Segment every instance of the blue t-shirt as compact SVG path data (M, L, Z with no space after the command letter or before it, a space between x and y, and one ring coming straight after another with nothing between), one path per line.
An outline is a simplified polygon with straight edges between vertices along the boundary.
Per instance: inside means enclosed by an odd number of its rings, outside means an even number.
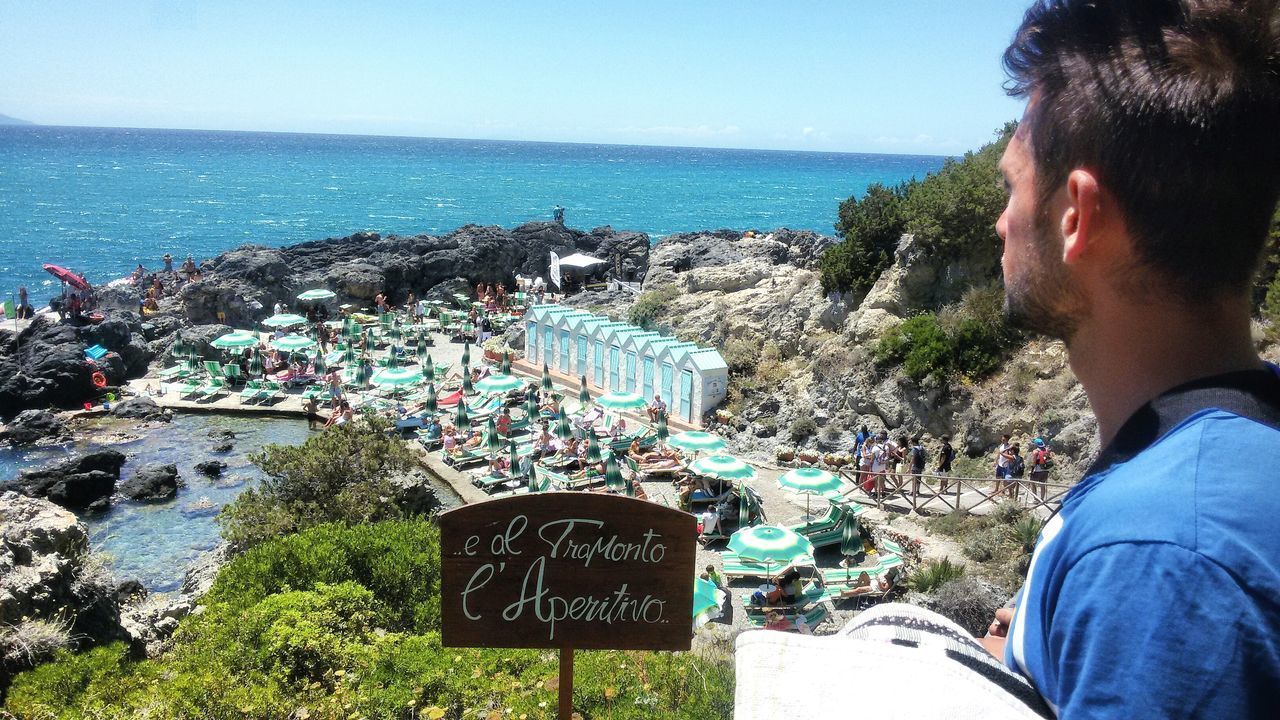
M1280 382L1272 372L1257 371L1226 376L1230 387L1243 377L1244 391L1193 410L1186 398L1151 402L1130 419L1080 484L1067 493L1059 513L1046 524L1019 597L1005 652L1006 665L1028 678L1055 711L1063 717L1145 717L1280 718L1280 481ZM1201 400L1218 392L1201 384Z

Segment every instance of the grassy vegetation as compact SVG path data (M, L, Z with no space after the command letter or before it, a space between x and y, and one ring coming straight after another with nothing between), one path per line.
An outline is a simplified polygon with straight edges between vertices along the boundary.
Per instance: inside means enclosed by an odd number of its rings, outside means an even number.
M911 318L885 332L875 346L873 356L878 365L889 367L900 365L907 376L918 381L930 378L941 381L952 377L969 380L977 380L994 373L1023 341L1022 335L1007 325L1003 318L1003 291L999 286L992 285L969 289L959 302L946 307L937 313L922 313Z
M730 372L725 401L721 407L735 415L742 412L748 399L755 394L773 395L777 393L781 384L790 378L793 368L793 362L783 358L780 350L776 344L767 340L763 346L755 355L755 362L753 366L726 358L726 363L732 367L734 362L739 362L740 372Z
M632 324L649 330L662 316L670 302L680 294L679 290L673 285L666 285L651 291L645 292L638 296L629 313L628 321Z
M555 710L558 665L554 652L450 649L440 647L438 593L438 531L429 520L402 520L355 526L321 525L292 536L264 542L224 568L205 602L205 612L184 620L168 652L156 660L133 660L120 642L78 655L62 652L55 661L19 676L10 691L5 709L23 718L146 717L340 718L499 717L549 717ZM653 717L726 718L732 714L732 666L689 654L600 651L578 653L574 707L586 717L645 718Z
M928 562L916 568L907 579L906 584L909 589L925 593L935 592L943 586L964 576L965 572L964 566L958 563L953 563L948 557L937 561Z
M953 538L962 546L965 556L972 561L970 567L974 574L1009 593L1016 591L1024 579L1028 560L1037 540L1042 524L1040 520L1025 509L1012 503L1002 503L996 511L987 515L974 515L959 511L927 521L930 530Z

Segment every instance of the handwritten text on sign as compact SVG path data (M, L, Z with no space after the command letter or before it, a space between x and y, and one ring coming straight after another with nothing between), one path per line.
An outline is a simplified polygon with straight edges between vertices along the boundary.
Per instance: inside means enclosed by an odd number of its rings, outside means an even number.
M446 646L611 648L620 649L688 649L690 643L695 526L693 516L642 500L590 493L551 493L515 497L458 508L441 516L443 641Z

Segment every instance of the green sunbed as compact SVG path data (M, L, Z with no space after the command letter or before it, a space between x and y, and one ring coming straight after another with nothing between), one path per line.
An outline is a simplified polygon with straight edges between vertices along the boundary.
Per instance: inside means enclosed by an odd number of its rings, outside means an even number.
M256 401L258 395L263 388L262 382L256 380L249 380L239 394L239 400L242 405L247 402L252 403Z

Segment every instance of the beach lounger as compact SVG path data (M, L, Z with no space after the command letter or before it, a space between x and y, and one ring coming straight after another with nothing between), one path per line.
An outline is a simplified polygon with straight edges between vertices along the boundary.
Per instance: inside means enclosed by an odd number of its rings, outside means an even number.
M222 370L222 374L229 384L233 386L237 383L246 380L239 365L234 363L228 363L223 366Z
M784 526L809 539L815 548L839 544L843 537L844 520L846 516L845 508L833 504L829 508L827 514L810 522L801 522Z
M193 395L202 388L203 383L197 379L193 378L186 378L182 384L176 387L180 398L185 398Z
M191 374L189 370L184 365L180 364L159 370L157 374L162 381L171 381L185 378Z
M227 383L220 377L210 377L205 382L195 393L198 399L212 400L227 390Z
M239 403L244 404L247 402L251 404L256 402L258 395L263 388L262 383L257 380L249 380L239 394Z
M852 589L858 582L861 574L866 573L871 579L886 578L892 582L901 571L904 565L902 557L895 554L886 554L878 560L877 564L842 568L819 569L819 573L825 586L832 588Z
M445 463L457 469L461 469L479 464L487 463L490 459L490 455L482 449L478 448L460 448L452 453L444 453L442 458Z
M800 620L804 619L804 628L813 629L830 615L830 611L825 603L819 603L801 611L794 611L790 613L784 613L793 623L792 631L801 632ZM763 628L766 622L766 617L764 613L755 613L747 612L746 621L748 625L754 628Z
M277 381L266 380L258 394L256 402L259 404L270 404L283 395L284 390L282 385Z
M206 360L207 361L203 361L203 367L207 375L212 378L216 377L220 378L223 377L222 367L218 362Z

